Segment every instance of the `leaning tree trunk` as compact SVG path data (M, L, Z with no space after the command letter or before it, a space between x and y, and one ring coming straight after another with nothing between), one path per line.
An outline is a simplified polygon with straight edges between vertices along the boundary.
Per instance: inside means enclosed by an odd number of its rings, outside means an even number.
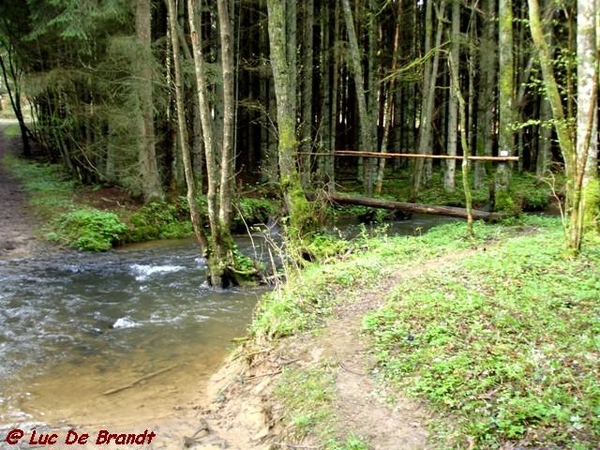
M172 45L173 63L175 75L174 85L175 89L175 96L179 141L184 169L184 173L187 187L187 201L190 212L190 216L194 232L199 245L202 256L206 258L208 247L208 243L196 202L197 195L196 190L196 182L192 165L188 137L187 122L186 124L183 89L183 79L181 66L180 47L178 35L178 30L177 15L175 5L175 0L167 0L168 12L168 18Z
M8 69L1 54L0 57L0 67L2 71L5 89L7 90L12 108L19 124L23 148L23 155L26 159L31 157L31 146L29 138L29 131L26 124L21 103L21 93L19 77L11 56L11 48L7 45L4 46L8 54ZM11 88L11 80L12 82L13 88ZM10 80L9 80L9 71L10 73Z
M359 117L360 144L362 151L376 151L376 143L374 127L375 119L368 111L363 70L361 60L361 55L355 29L353 16L349 0L342 0L342 4L349 43L349 50L348 48L350 66L354 81L358 105ZM364 185L366 195L373 195L373 173L371 166L374 162L368 159L366 162Z
M204 144L207 173L207 205L209 226L211 231L207 259L209 281L212 286L225 288L238 284L234 254L234 244L230 230L231 199L233 190L233 102L233 60L231 54L231 34L227 27L220 23L223 80L224 112L221 159L221 169L219 169L212 117L212 111L209 103L208 86L203 50L199 31L196 24L197 10L196 0L188 0L188 9L196 78L196 84ZM219 13L221 22L224 18ZM225 19L229 21L227 12Z
M544 30L541 22L539 0L528 0L529 8L529 24L534 46L539 56L543 78L543 82L551 108L560 149L564 160L566 180L566 199L563 217L565 221L565 235L568 249L575 254L579 252L581 245L581 235L578 231L578 219L581 206L581 192L578 188L578 178L577 155L575 145L573 141L569 122L565 116L563 105L557 81L554 75L554 68L551 54L544 36Z

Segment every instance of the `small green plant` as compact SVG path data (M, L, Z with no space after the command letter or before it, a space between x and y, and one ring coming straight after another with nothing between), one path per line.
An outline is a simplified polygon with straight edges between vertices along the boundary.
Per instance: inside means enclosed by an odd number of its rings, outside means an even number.
M110 249L117 243L121 241L123 234L126 230L126 225L120 221L117 215L113 213L91 209L89 210L78 210L61 215L57 220L54 232L49 237L70 247L86 251L105 251Z

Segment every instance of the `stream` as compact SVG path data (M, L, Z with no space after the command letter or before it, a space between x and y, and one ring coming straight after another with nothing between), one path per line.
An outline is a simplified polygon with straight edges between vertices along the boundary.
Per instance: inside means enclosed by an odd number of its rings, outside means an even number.
M256 301L267 288L237 289L219 292L208 289L205 284L204 261L198 257L197 248L192 240L174 240L141 244L98 255L70 252L38 258L0 259L0 431L22 423L69 424L144 423L168 416L182 408L190 408L192 399L201 395L209 377L215 372L231 347L232 338L245 335ZM388 232L396 234L418 234L435 225L455 220L433 216L414 216L412 220L392 224ZM250 256L261 238L245 238L238 239L241 250ZM345 226L345 233L356 234L359 229L356 225Z

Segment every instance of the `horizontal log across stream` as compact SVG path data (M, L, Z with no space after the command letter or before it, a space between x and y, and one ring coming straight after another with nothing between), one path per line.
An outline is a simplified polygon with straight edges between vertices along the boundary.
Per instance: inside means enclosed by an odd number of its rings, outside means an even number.
M376 208L405 211L414 213L438 215L443 215L452 217L467 218L467 209L458 207L430 205L395 201L359 196L353 196L337 193L327 193L329 200L339 204L347 204L358 205ZM474 220L495 221L508 217L505 214L495 213L479 210L472 210L472 216Z

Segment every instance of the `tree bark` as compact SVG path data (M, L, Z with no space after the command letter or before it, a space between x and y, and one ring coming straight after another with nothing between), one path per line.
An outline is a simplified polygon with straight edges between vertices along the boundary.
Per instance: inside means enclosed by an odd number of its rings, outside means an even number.
M199 245L201 255L206 258L208 255L208 242L204 231L201 217L199 213L196 201L197 196L196 185L190 152L183 96L183 79L181 67L180 47L178 35L178 29L177 14L175 4L175 0L167 0L170 35L172 44L173 62L175 77L174 83L179 141L181 152L187 189L187 201L190 212L190 216L195 236Z
M528 0L529 8L529 22L532 39L540 60L544 85L551 108L560 149L564 160L566 180L566 198L563 216L565 231L565 236L568 250L574 254L580 252L582 235L578 221L580 216L582 207L580 186L577 185L580 178L580 171L578 167L575 143L572 138L573 134L569 123L566 119L558 84L554 75L554 69L551 56L544 33L538 0Z
M433 118L435 102L435 95L439 61L439 48L441 45L444 23L445 0L441 0L439 6L436 37L434 47L431 46L431 37L433 25L433 0L427 0L425 24L425 54L426 62L424 68L422 91L422 101L419 128L418 149L418 153L425 154L432 153L433 148ZM413 173L411 175L411 191L410 198L415 199L419 192L424 178L424 171L426 163L424 159L417 159L414 165ZM433 55L429 54L433 51Z
M301 155L300 174L303 187L306 188L310 183L312 168L312 159L310 154L313 147L312 131L313 127L313 50L314 0L303 0L304 18L302 40L302 61L301 118L301 144L300 142Z
M512 0L500 0L498 13L499 19L498 39L499 57L499 84L498 88L499 130L499 156L511 156L514 151L514 133L512 128L514 120L514 99L515 95L514 78L513 43L513 23ZM511 169L508 164L500 163L496 169L494 191L495 195L494 202L496 210L509 210L513 208L512 201L509 195Z
M136 34L142 54L136 62L139 81L137 95L139 103L139 112L138 131L140 137L138 155L141 179L141 189L145 202L164 199L164 195L158 169L156 157L154 124L153 101L152 51L151 46L151 0L135 0L135 22Z
M457 155L458 131L458 97L454 93L461 88L455 84L459 77L450 76L450 89L448 110L447 154L453 156ZM452 6L451 46L449 56L449 64L452 70L458 70L460 53L460 28L461 6L459 0L454 0ZM448 192L453 192L455 188L455 182L456 162L453 158L446 161L446 166L443 179L444 189Z
M479 47L479 57L480 77L477 101L477 120L476 154L480 156L491 156L494 142L494 113L496 80L497 44L495 39L496 5L496 0L485 0L483 8L485 12L482 35ZM476 162L474 172L474 185L476 189L482 187L486 173L492 167L486 167L485 162Z
M296 76L295 57L287 53L291 52L295 53L295 46L290 46L289 41L295 34L287 25L293 20L285 14L294 14L295 8L291 6L296 0L267 0L268 16L268 26L270 41L270 53L277 105L278 151L280 181L285 206L289 217L289 225L287 231L293 247L300 248L305 239L310 239L315 229L315 219L312 214L310 205L305 195L296 166L298 143L296 136L296 111L295 96Z
M365 90L365 82L361 60L361 54L357 38L354 24L354 20L349 0L342 0L343 9L349 44L349 64L354 79L359 115L360 144L362 149L366 151L376 151L376 142L373 122L376 123L376 118L371 115L367 105L367 98ZM369 196L373 194L373 179L371 165L374 162L370 159L366 161L364 184L365 193Z
M577 230L572 230L572 240L581 239L587 226L591 226L598 218L600 206L600 185L598 181L598 81L599 64L597 41L597 6L598 0L577 0L577 53L578 57L577 74L577 164L580 180L577 187L581 190L581 205L577 219Z

